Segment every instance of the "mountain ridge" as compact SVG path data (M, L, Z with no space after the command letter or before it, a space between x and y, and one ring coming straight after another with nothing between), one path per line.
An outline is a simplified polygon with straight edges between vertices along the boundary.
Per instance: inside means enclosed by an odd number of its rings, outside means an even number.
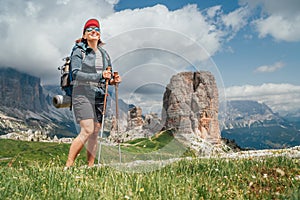
M268 106L266 104L255 101L247 100L239 100L237 101L231 101L227 102L227 107L223 113L220 113L220 123L223 128L221 133L222 137L233 140L240 146L247 149L265 149L274 148L276 149L296 146L300 144L300 132L298 125L275 112Z
M74 137L77 132L73 118L72 112L68 109L56 109L52 104L52 96L63 93L58 85L52 85L42 86L39 78L28 75L10 68L0 68L0 89L1 93L0 100L0 135L15 132L32 132L39 131L53 138L54 136L63 137L67 136ZM254 101L246 100L248 101L228 101L225 109L220 107L219 117L219 121L222 137L227 139L234 140L237 144L243 148L253 149L282 148L300 145L300 133L300 118L297 118L297 113L285 116L281 116L265 104ZM119 101L120 108L125 115L130 107L123 101ZM27 95L21 95L27 90Z

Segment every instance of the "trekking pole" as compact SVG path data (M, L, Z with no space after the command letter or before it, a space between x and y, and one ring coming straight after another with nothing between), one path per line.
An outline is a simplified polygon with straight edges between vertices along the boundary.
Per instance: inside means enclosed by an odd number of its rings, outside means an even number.
M101 132L100 135L99 147L98 158L98 165L100 164L101 154L102 147L102 143L101 141L103 137L104 125L104 121L106 109L106 105L108 92L108 83L109 79L106 79L105 82L105 91L104 102L102 114ZM111 71L111 67L109 65L106 70L109 71Z
M119 116L118 101L118 83L116 83L115 86L115 93L116 109L116 125L117 137L118 147L119 157L119 161L121 164L121 159L122 159L121 155L120 142L119 127ZM114 72L114 76L117 76L118 74L118 72Z

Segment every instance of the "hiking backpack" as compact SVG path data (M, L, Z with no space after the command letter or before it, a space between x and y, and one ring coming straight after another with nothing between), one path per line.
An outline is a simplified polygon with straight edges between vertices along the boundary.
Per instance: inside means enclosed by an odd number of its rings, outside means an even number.
M61 88L65 93L65 95L70 96L72 96L72 84L71 86L72 78L72 71L70 63L71 61L70 57L66 57L62 59L65 63L57 69L61 71L60 84Z
M76 47L76 45L75 45L72 50L71 55L62 59L65 63L62 66L58 67L58 70L62 71L61 72L60 84L61 88L65 93L65 95L72 97L73 83L73 74L74 70L72 70L71 62L71 58L72 54ZM85 52L83 48L78 46L81 50L83 58L83 60L85 56Z

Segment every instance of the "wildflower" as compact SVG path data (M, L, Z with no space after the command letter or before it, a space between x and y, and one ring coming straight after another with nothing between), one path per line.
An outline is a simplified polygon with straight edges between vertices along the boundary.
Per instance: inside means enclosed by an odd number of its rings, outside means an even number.
M251 178L256 179L256 176L254 175L251 176L253 177Z
M278 168L276 168L276 172L280 174L282 176L286 175L285 174L285 173L282 169Z
M269 176L267 174L263 174L263 178L267 178Z
M250 182L249 185L249 187L252 187L254 183L252 182Z
M140 192L144 192L144 188L140 188L139 192L140 190Z

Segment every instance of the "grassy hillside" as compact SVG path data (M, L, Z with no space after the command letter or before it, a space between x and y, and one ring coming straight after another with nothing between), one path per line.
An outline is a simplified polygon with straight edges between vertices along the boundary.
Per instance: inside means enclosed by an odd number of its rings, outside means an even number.
M82 167L85 156L81 154L76 166L64 172L63 167L69 147L69 144L43 143L27 142L7 140L0 140L1 151L0 156L0 189L1 199L300 199L300 160L283 157L250 159L195 159L190 160L184 159L157 170L141 173L129 173L106 166L89 168ZM160 145L167 147L159 142L160 138L163 143L170 140L167 133L155 138L132 141L122 147L123 151L139 154L151 152L148 147L161 149Z
M51 160L55 160L58 164L63 165L66 160L70 145L70 144L31 142L12 140L0 139L1 152L0 153L0 166L11 165L9 166L27 165L31 165L37 162L40 163L47 163ZM173 136L172 131L166 131L159 133L151 138L143 138L130 141L121 145L122 158L123 162L130 162L136 160L160 160L180 157L184 155L194 156L193 153L181 145ZM112 163L119 162L119 152L117 146L102 145L101 163ZM83 149L77 160L77 165L80 166L85 164L86 156L85 150Z

